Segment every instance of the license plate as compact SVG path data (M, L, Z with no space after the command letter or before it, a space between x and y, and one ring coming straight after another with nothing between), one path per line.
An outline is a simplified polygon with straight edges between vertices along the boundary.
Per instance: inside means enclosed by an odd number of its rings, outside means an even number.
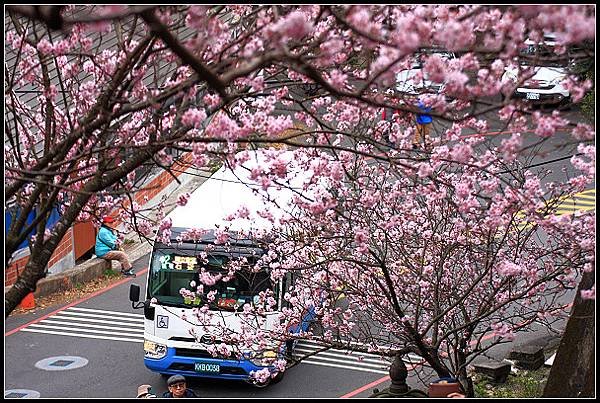
M537 100L539 100L540 96L540 94L538 93L537 93L530 92L526 93L526 99Z
M196 372L210 373L219 373L220 371L220 365L218 364L206 363L200 362L196 362L194 366L194 368Z

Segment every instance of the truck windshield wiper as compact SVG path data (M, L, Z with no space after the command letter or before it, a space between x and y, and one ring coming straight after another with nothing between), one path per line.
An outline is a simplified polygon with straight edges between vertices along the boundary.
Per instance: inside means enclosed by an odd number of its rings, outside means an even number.
M158 298L154 297L155 298L156 298L158 304L166 306L179 307L188 308L190 305L184 303L174 302L170 302L162 300Z

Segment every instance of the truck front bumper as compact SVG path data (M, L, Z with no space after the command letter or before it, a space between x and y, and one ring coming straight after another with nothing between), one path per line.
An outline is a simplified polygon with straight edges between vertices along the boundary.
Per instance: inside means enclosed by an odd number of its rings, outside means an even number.
M255 365L251 361L247 360L227 359L215 358L211 356L206 351L190 349L168 347L166 356L161 359L144 358L144 363L147 368L154 372L158 372L162 374L179 374L185 376L234 380L241 380L248 381L250 377L250 372L264 369L265 367ZM201 367L215 368L215 364L219 366L218 372L196 371L196 363L208 364Z

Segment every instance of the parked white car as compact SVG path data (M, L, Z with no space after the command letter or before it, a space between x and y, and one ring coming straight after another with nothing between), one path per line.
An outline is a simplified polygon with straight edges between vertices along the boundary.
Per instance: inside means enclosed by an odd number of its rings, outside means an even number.
M562 67L533 66L534 74L516 89L512 95L515 98L521 98L534 103L553 103L570 102L570 92L565 88L564 84L568 74L566 69ZM508 80L515 82L519 82L518 71L516 68L507 68L503 77L503 81Z
M568 75L568 64L560 64L554 53L554 48L556 45L556 34L549 33L544 35L543 41L537 43L529 39L526 40L524 46L521 50L521 69L523 70L527 68L529 64L535 61L538 65L532 66L534 74L518 87L512 95L513 98L521 98L533 103L553 103L570 102L570 92L565 88L564 83ZM515 82L519 81L518 71L515 67L507 68L503 77L503 81L508 80Z

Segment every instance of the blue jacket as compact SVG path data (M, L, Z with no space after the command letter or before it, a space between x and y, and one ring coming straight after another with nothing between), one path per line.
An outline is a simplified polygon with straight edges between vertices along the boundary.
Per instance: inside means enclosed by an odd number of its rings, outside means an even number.
M198 397L194 391L188 388L185 391L183 398L196 398ZM169 391L165 392L164 392L162 396L164 398L173 398L173 394Z
M432 122L432 117L427 113L431 111L431 107L425 107L425 105L420 101L419 100L418 106L422 113L417 114L416 119L417 124L428 124Z
M100 229L97 235L96 239L95 252L96 256L101 257L110 251L116 249L116 242L117 238L110 228L103 225Z

